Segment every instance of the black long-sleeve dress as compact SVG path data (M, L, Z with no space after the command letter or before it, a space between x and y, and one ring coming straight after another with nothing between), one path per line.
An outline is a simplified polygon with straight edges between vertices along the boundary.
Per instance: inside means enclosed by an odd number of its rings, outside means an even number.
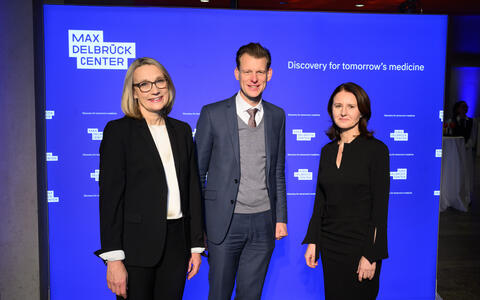
M389 151L385 144L374 138L359 136L348 144L344 144L341 165L337 169L336 160L339 145L337 140L331 142L322 148L319 167L314 208L306 236L303 243L310 244L316 244L317 256L320 250L324 274L325 295L327 300L358 299L375 299L378 293L381 260L388 257L387 244L387 219L389 188L390 179L389 174ZM371 262L377 262L376 272L373 279L359 282L357 271L359 260L363 256Z

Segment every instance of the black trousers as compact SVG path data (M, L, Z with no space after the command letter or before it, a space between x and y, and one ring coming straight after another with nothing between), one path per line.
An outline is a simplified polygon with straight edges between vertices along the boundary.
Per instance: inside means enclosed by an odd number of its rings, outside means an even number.
M132 266L127 264L126 267L128 273L127 292L127 300L178 300L182 299L184 290L187 269L190 256L190 249L187 249L185 239L185 233L182 220L167 220L167 233L165 246L163 256L157 265L153 267L142 267ZM117 297L117 300L123 300L123 297Z
M325 255L322 255L322 262L324 277L325 300L375 300L378 294L379 288L379 280L382 261L377 261L374 277L373 276L372 280L364 279L361 283L358 279L357 269L359 260L348 259L344 262L340 262L336 260L331 259Z

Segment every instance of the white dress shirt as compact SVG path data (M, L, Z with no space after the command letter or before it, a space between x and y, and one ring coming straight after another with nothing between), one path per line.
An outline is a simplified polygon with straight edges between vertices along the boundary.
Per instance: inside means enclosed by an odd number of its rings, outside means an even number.
M255 121L257 125L259 124L263 117L264 113L262 102L262 100L260 100L256 106L252 106L245 101L242 97L239 90L236 96L236 109L238 117L244 122L248 125L248 121L250 117L250 115L247 111L248 109L253 108L257 108L258 110L255 115Z
M174 160L173 154L171 148L171 144L169 139L168 132L165 125L148 125L158 151L159 152L164 169L168 188L167 201L167 219L177 219L182 217L180 198L180 194Z

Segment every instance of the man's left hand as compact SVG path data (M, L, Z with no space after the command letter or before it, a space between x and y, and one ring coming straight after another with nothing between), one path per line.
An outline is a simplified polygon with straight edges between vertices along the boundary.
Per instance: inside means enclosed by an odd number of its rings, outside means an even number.
M279 240L288 235L287 229L287 225L286 223L278 222L276 224L276 229L275 236L276 240Z

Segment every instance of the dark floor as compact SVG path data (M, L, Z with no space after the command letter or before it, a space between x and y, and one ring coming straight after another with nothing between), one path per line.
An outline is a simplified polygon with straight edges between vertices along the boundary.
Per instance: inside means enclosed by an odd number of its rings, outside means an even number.
M480 159L477 158L475 165L475 176L472 203L469 212L461 212L450 208L440 214L437 277L437 293L441 296L443 300L480 300Z

